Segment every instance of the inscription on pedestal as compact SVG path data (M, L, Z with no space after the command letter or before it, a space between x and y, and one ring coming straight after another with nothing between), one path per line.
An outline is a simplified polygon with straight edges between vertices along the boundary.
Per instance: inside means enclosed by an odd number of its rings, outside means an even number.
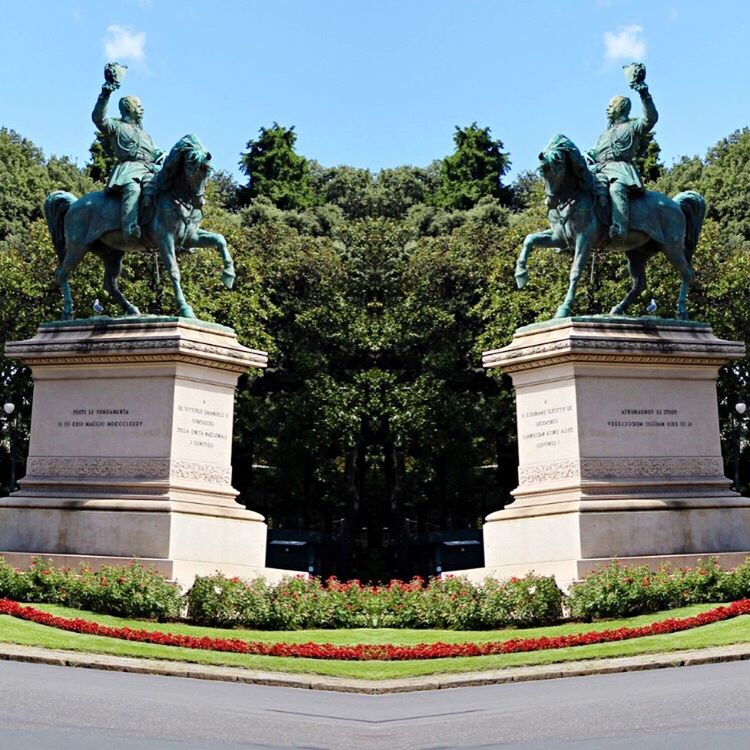
M191 391L186 391L179 394L175 403L173 435L173 444L176 450L175 455L194 461L207 462L215 464L229 465L231 456L232 422L231 400L217 394L204 394L196 399Z
M663 428L692 427L692 420L682 418L680 410L669 408L645 408L639 409L627 408L620 411L620 418L607 421L607 426L618 428Z
M222 410L178 404L175 430L177 434L185 436L188 440L190 445L195 447L213 449L217 444L227 443L230 439L231 422L230 414Z
M144 421L140 419L133 419L129 408L73 408L70 413L70 419L58 420L57 426L61 428L137 428L144 426Z
M533 408L519 414L519 431L523 440L534 441L534 447L538 449L557 447L565 436L573 434L574 430L573 425L567 424L566 416L570 416L573 411L573 405L562 405L533 409Z
M575 446L577 427L573 392L568 390L554 394L525 394L518 402L517 415L520 459L522 464L552 461L566 456L570 447Z

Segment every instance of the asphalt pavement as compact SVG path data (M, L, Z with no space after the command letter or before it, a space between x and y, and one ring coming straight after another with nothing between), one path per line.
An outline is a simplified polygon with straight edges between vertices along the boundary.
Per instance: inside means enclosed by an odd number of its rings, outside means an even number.
M563 748L567 750L602 748L650 750L744 749L750 747L750 663L745 661L690 667L388 695L365 695L219 682L13 662L0 663L0 750L246 750L250 748L324 748L354 750L436 750L440 748Z

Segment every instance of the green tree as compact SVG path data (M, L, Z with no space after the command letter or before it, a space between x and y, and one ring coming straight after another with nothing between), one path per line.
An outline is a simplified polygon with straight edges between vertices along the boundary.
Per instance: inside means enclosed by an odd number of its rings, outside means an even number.
M89 148L90 157L87 165L87 171L92 180L101 183L106 182L111 172L118 163L117 158L113 150L109 139L101 133L97 133Z
M641 142L639 152L635 159L635 163L640 174L644 182L656 182L661 176L664 170L664 166L660 159L661 148L655 138L655 133L649 130Z
M336 205L348 219L357 219L372 215L374 198L373 191L374 186L372 173L368 170L346 166L326 168L314 163L312 183L318 202Z
M404 219L412 207L433 202L439 170L439 163L435 162L427 168L420 168L409 166L404 166L380 170L375 181L373 202L375 215L385 218L398 219Z
M310 184L310 168L308 160L296 153L294 148L297 138L294 127L287 128L275 122L270 128L261 127L257 138L247 142L247 151L241 155L240 168L248 178L248 183L240 192L240 203L245 206L253 199L262 196L269 198L275 206L281 209L299 209L312 205L314 197Z
M437 204L446 208L464 210L473 207L482 197L490 196L499 200L506 204L510 203L511 197L509 189L502 184L502 179L510 167L509 155L503 151L504 146L502 141L493 139L489 127L479 128L475 122L464 128L456 127L454 135L455 152L441 160L439 184L435 200Z
M658 183L658 188L672 194L678 191L690 188L699 190L706 198L709 216L719 222L722 228L723 242L750 252L750 129L743 128L722 139L709 149L703 161L696 157L679 161Z
M23 244L26 230L31 223L42 216L42 209L45 196L54 189L65 189L79 195L93 188L95 184L67 158L52 157L45 159L43 151L14 131L2 128L0 132L0 251Z

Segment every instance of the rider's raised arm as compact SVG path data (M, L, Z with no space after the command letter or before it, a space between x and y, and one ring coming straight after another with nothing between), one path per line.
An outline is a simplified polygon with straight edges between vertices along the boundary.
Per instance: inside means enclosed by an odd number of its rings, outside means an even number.
M104 84L98 97L96 104L92 113L92 120L99 131L107 135L111 134L116 128L115 121L107 116L107 107L112 88L109 84Z
M638 86L637 90L640 96L643 110L643 115L635 122L642 133L648 132L654 127L658 120L658 114L653 101L646 84L643 83Z

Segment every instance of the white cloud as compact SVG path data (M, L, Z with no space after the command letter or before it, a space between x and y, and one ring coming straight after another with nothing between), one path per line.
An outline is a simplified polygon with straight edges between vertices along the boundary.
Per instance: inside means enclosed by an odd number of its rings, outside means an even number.
M618 29L617 33L609 32L604 32L605 58L610 61L623 60L628 61L642 61L646 56L646 40L642 35L643 29L640 25L635 24Z
M145 32L134 32L129 28L114 24L107 27L107 36L104 40L104 48L105 56L108 61L117 61L128 60L136 62L145 62L145 52L146 36Z

